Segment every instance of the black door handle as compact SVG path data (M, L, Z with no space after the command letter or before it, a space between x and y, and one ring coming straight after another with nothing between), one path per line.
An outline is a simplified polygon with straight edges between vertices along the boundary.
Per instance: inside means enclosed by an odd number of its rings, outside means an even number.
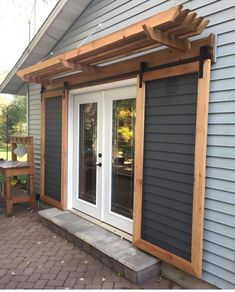
M96 166L102 167L102 163L100 162L101 163L96 163Z

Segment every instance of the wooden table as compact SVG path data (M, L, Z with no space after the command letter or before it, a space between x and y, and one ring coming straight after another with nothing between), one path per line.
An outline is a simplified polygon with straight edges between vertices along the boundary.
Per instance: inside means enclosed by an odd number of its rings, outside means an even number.
M7 216L8 216L12 215L13 211L13 204L18 203L25 202L29 202L34 208L35 204L35 199L33 186L34 180L32 171L30 167L26 162L13 161L9 161L3 160L5 161L0 161L0 174L5 177L5 188L4 195L5 211ZM16 196L13 196L11 189L11 178L19 175L29 175L29 193L20 194Z

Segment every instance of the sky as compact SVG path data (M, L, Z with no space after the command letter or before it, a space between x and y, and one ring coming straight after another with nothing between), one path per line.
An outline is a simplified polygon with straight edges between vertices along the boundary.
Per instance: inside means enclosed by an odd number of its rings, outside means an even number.
M39 28L50 12L55 5L59 1L57 0L16 0L0 0L0 40L1 38L0 47L0 72L4 70L9 70L12 68L19 58L28 44L29 42L29 21L31 21L31 37L33 36L34 24L34 15L33 8L36 1L36 31Z
M59 0L0 0L0 73L10 71L17 61L27 46L29 42L29 20L31 23L31 30L30 34L32 39L34 32L34 27L36 32L38 30L53 8L58 1ZM34 11L33 9L36 2L36 22L34 22Z

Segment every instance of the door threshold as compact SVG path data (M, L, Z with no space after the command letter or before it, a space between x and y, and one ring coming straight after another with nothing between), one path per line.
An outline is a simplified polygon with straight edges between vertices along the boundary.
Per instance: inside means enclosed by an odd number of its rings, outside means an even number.
M76 209L71 209L69 211L97 225L115 234L116 234L122 238L123 238L131 242L132 242L132 235L125 232L108 224L97 219L82 212Z
M40 221L49 228L53 230L53 231L88 253L108 267L132 282L140 284L150 279L159 275L160 269L160 261L156 258L140 250L132 245L132 243L109 231L91 222L86 220L73 212L60 210L55 208L53 208L39 211Z

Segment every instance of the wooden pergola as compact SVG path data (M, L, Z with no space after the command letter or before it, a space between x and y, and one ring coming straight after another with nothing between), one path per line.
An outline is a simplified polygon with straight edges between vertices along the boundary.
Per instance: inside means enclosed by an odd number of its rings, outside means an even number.
M103 76L102 73L111 66L107 63L112 62L116 64L112 64L114 70L118 63L118 60L123 57L131 57L135 54L154 48L162 46L166 46L182 54L189 52L192 48L190 37L201 34L208 24L209 20L203 18L188 9L183 9L182 4L174 7L113 33L101 38L90 42L79 47L43 61L24 69L18 71L17 74L21 79L27 82L39 83L52 86L71 79L76 74L77 78L83 80L87 75L92 76ZM113 75L110 71L108 75Z

